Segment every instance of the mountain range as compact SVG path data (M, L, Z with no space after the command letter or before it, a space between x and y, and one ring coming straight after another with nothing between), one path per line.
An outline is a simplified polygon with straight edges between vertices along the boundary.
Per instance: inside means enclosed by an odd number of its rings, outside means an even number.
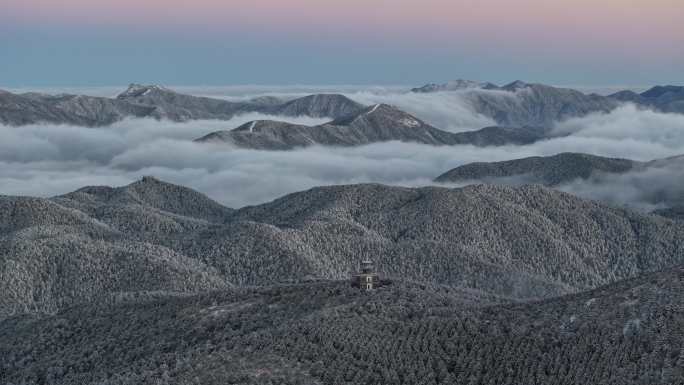
M20 94L0 93L0 123L15 125L34 124L43 122L87 126L105 126L130 117L164 119L179 122L200 119L228 120L241 114L255 112L277 116L291 116L330 117L332 122L312 127L276 121L251 122L235 129L215 132L198 139L198 142L226 142L238 147L257 149L282 150L313 145L350 146L389 141L401 141L437 145L471 144L478 146L519 145L532 143L550 137L553 125L556 121L600 111L608 111L616 107L618 102L593 95L586 95L578 91L516 81L503 87L470 83L457 83L452 86L468 87L464 97L475 112L491 118L501 124L472 131L453 133L440 130L409 114L389 105L364 106L342 95L330 94L317 94L286 101L271 97L262 97L240 102L181 94L160 86L145 86L133 84L116 98L110 98L75 95L49 95L33 93Z
M557 122L594 113L608 112L619 106L619 101L606 97L594 94L589 95L573 89L554 87L542 84L528 83L519 80L500 87L488 82L480 87L453 87L453 84L477 84L473 82L461 80L441 85L424 87L419 89L414 89L413 92L433 92L458 91L466 104L475 112L490 118L500 125L517 127L524 126L540 126L549 127Z
M456 91L472 89L484 89L495 90L501 87L489 82L478 82L470 80L460 79L455 80L442 84L430 83L423 86L411 89L411 92L418 93L430 93L435 92Z
M154 107L141 105L131 104L125 101L107 98L77 95L50 95L34 93L16 94L0 91L0 123L15 126L42 123L67 124L82 126L97 126L108 125L128 117L145 117L154 114Z
M639 162L627 159L610 158L580 153L561 153L556 155L544 157L539 156L496 162L478 162L466 164L455 168L437 177L434 181L442 183L487 182L495 183L498 179L502 182L515 180L517 184L529 183L550 186L556 186L579 179L587 179L599 173L618 174L628 172L639 166L646 166L646 162Z
M439 183L452 183L461 184L484 183L513 185L528 184L539 184L552 187L557 187L576 182L586 182L601 186L615 185L616 178L629 174L633 179L641 175L654 174L669 170L681 170L684 165L684 155L644 162L618 158L610 158L580 153L561 153L556 155L544 157L539 156L496 162L478 162L462 165L446 172L434 180ZM684 207L684 197L681 184L676 175L669 172L670 176L649 180L646 186L640 186L642 200L654 205L664 205L668 208L656 210L659 214L674 218L680 218L681 207Z
M2 216L0 227L0 314L53 313L75 304L110 299L117 296L161 292L194 292L308 279L344 279L350 275L359 259L367 257L377 261L379 271L388 277L446 285L513 300L545 298L584 290L684 262L684 225L663 218L609 207L539 186L510 187L481 185L455 189L433 187L406 188L377 185L358 185L323 187L289 195L271 203L231 210L194 191L149 177L122 188L89 187L56 198L1 197Z
M324 117L340 119L359 114L367 107L342 95L332 94L316 94L292 100L283 100L273 97L260 97L244 101L234 101L181 94L161 86L131 84L128 89L114 98L97 97L80 95L49 95L37 93L15 94L0 90L0 123L10 125L21 125L41 123L68 124L83 126L106 126L129 117L146 117L176 121L203 119L227 120L244 113L256 112L270 115ZM630 91L623 91L607 96L593 94L588 95L576 90L518 81L500 87L492 83L481 83L465 80L456 80L443 85L431 84L411 90L416 93L458 91L466 105L474 112L494 120L500 127L552 127L556 122L593 113L608 112L625 102L631 102L643 107L665 112L684 113L684 87L674 86L657 86L640 94Z
M412 142L433 145L448 145L467 144L479 146L497 146L509 144L529 144L547 137L550 130L542 128L528 127L519 128L489 127L474 131L455 133L440 130L409 114L387 104L378 104L362 110L357 114L338 119L318 126L308 126L276 121L252 121L232 130L213 132L195 141L202 143L224 143L241 148L268 150L287 150L315 145L332 146L355 146L381 142L394 141Z
M607 206L537 185L403 188L372 184L321 187L285 196L270 203L233 210L191 189L146 177L125 187L91 186L52 199L0 196L0 288L0 381L9 384L236 384L441 383L508 384L561 382L571 384L674 384L684 376L681 351L684 347L684 223ZM373 259L385 285L369 293L352 287L348 279L363 258Z
M684 113L684 86L656 86L640 94L627 90L606 96L594 94L586 94L576 90L524 82L519 80L500 87L490 82L483 83L460 79L443 84L431 84L418 88L414 88L412 92L420 93L458 91L475 112L493 119L497 124L507 126L550 126L557 122L594 113L609 112L624 102L629 102L645 108L650 108L661 112Z
M14 94L0 90L0 123L14 126L42 123L65 124L94 127L99 126L106 126L130 117L164 119L179 122L198 119L228 120L240 114L252 112L285 116L304 116L337 118L359 112L363 106L341 95L331 94L312 95L297 99L285 101L270 97L263 97L240 102L181 94L160 86L131 84L128 89L114 98L97 97L80 95L49 95L36 93Z
M89 186L52 198L0 195L0 384L114 385L265 384L466 384L670 385L684 383L684 191L673 170L681 173L684 155L646 162L576 153L563 153L552 156L466 164L440 175L435 181L453 186L407 187L366 184L317 187L254 206L231 209L192 189L147 176L123 187ZM477 112L495 120L499 125L461 133L445 132L389 104L365 106L339 94L319 94L291 100L263 97L238 102L180 94L160 86L132 85L116 98L0 92L0 124L14 125L46 123L99 127L132 117L186 121L197 119L227 120L244 113L331 118L329 123L313 126L261 120L206 135L195 142L258 150L288 150L310 146L354 146L395 140L440 146L461 145L489 146L530 144L553 136L550 127L559 120L612 110L625 101L664 112L681 112L682 90L672 86L657 87L640 94L623 92L607 97L519 81L504 86L460 80L444 85L429 84L412 92L457 92ZM566 186L585 183L618 190L620 180L647 186L641 197L659 209L646 213L560 191ZM369 292L352 287L350 279L364 259L372 260L383 285Z
M664 112L675 113L684 113L684 86L679 86L668 85L666 86L656 86L648 90L641 93L637 93L633 91L627 90L610 95L611 98L625 102L630 102L638 105L645 106Z

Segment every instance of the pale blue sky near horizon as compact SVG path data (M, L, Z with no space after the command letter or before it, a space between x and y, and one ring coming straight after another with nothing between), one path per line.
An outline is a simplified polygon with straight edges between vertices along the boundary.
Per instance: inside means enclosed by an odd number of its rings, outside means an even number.
M30 0L8 0L0 15L0 88L74 86L119 86L135 82L181 86L264 85L393 85L414 86L460 78L504 84L514 80L569 86L684 84L684 33L677 12L684 8L671 0L639 0L629 4L614 0L580 0L593 8L572 7L535 0L516 1L480 0L481 7L473 7L471 1L403 0L394 7L375 7L359 12L348 3L369 4L375 0L354 0L317 2L309 0L263 1L259 3L199 0L197 4L158 2L66 0L62 3ZM239 18L239 9L247 13Z
M432 47L383 47L377 43L331 41L330 44L248 37L242 38L229 37L186 38L142 33L137 37L130 31L123 33L83 33L76 30L54 31L50 28L31 30L6 27L0 27L0 88L47 87L119 86L134 82L188 86L325 84L330 85L395 85L418 86L431 82L442 82L459 78L487 81L503 84L518 79L533 82L568 86L577 85L591 86L677 84L684 84L684 73L679 65L666 59L646 58L641 61L624 62L622 58L590 57L569 58L564 55L547 55L542 52L494 52L482 47L470 47L457 42L443 49Z
M242 100L267 95L285 98L293 98L316 93L340 93L345 94L353 98L356 93L375 94L398 94L409 92L414 85L379 85L375 84L359 85L310 84L282 85L275 84L269 85L186 85L158 84L175 91L186 94L232 100ZM104 97L115 97L128 88L129 85L123 85L97 86L45 86L39 85L15 87L4 87L0 84L0 89L18 94L30 92L37 92L51 94L75 94ZM601 95L607 95L624 90L631 90L637 92L643 92L653 85L568 85L550 84L554 86L571 88L588 94L595 93Z

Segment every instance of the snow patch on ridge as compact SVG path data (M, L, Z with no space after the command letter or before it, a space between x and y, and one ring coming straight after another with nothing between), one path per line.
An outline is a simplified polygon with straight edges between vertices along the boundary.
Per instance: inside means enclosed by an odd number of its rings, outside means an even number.
M414 119L410 118L402 118L399 122L408 127L417 127L421 124L419 122Z

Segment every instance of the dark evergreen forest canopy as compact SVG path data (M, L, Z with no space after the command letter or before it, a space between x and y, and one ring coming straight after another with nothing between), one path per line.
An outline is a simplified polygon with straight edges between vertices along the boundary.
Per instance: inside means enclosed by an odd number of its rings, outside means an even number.
M608 206L540 186L475 185L462 188L404 188L370 184L313 188L269 203L235 210L223 206L193 190L148 177L125 187L88 187L51 199L3 196L0 203L0 384L654 384L678 384L684 377L684 297L684 225L677 221ZM365 258L372 259L385 285L370 292L351 287L349 279Z

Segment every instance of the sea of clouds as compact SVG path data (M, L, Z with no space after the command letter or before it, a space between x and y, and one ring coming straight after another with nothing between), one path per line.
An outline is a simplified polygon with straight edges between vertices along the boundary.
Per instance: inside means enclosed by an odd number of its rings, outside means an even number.
M44 125L16 127L0 126L0 194L12 195L52 196L69 192L87 185L125 185L149 174L166 181L194 188L230 207L238 207L265 202L287 194L316 186L368 182L407 186L432 185L434 178L452 168L469 162L505 160L538 155L544 156L565 152L579 152L644 161L684 154L684 115L666 114L625 106L610 113L593 115L558 123L554 130L563 136L530 145L481 148L470 146L437 147L410 143L390 142L350 148L313 147L291 151L262 151L238 149L220 145L194 143L192 140L218 130L231 129L251 120L273 119L311 125L323 123L326 119L298 118L246 114L227 121L197 121L178 123L148 119L130 119L102 128ZM490 119L472 112L465 100L457 93L414 94L391 88L340 89L349 97L365 104L386 103L395 105L440 128L452 131L467 131L494 124ZM636 172L601 181L574 182L559 188L581 196L647 209L659 207L658 194L677 194L682 192L682 168L670 167ZM309 90L261 90L243 93L222 93L214 89L198 89L192 93L230 99L249 98L261 95L297 97Z

